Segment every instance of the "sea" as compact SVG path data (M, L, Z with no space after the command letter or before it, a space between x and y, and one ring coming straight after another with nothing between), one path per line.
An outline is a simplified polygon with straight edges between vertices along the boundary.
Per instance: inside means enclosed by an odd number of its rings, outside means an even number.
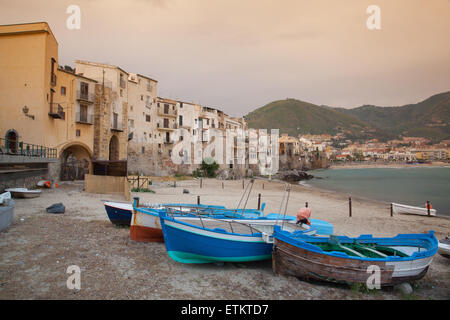
M450 217L450 166L434 167L412 167L356 168L323 169L308 171L316 178L306 181L302 181L301 184L327 190L334 191L371 199L410 205L414 206L425 207L426 201L430 201L433 209L437 209L437 215L446 216Z

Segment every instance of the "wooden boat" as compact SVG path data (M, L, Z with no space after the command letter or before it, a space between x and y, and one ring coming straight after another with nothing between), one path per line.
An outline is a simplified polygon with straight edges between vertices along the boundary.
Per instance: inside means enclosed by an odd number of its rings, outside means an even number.
M272 255L272 245L271 236L266 232L260 232L265 227L270 227L273 231L273 226L261 225L256 226L251 224L243 223L244 220L230 220L218 219L210 217L192 219L188 221L162 211L160 215L161 226L163 231L164 240L168 254L173 260L182 263L201 263L224 262L243 262L270 259ZM295 232L299 233L307 232L311 233L314 230L308 229L303 229Z
M11 199L11 193L7 192L0 195L0 231L4 230L6 228L12 223L14 212L14 201L15 200Z
M311 226L315 231L316 229L316 234L321 235L332 235L333 233L333 225L329 222L317 219L314 219L310 218ZM282 218L287 219L291 221L292 222L296 222L297 217L291 216L285 215L285 216L275 213L271 213L265 216L270 219L277 219L275 218L284 219Z
M426 273L431 262L438 249L438 242L432 230L427 234L401 234L391 238L375 238L370 235L362 235L356 238L352 238L341 236L320 237L302 236L297 236L276 226L274 234L273 267L274 273L279 274L291 275L302 278L342 283L360 283L365 284L371 274L368 270L369 266L376 265L380 270L380 286L389 286L403 282L416 280L422 278Z
M104 204L108 217L113 224L118 225L130 226L133 211L133 207L130 203L110 202L105 202Z
M398 214L403 214L424 215L428 215L428 211L427 208L419 207L412 206L394 203L392 203L393 211L393 213ZM430 215L432 216L436 216L436 212L438 212L434 209L430 209Z
M448 258L450 258L450 240L447 236L445 239L439 240L438 249L438 253L442 256Z
M26 188L8 188L10 189L5 189L5 191L10 192L13 198L35 198L40 196L41 194L41 190L30 190Z

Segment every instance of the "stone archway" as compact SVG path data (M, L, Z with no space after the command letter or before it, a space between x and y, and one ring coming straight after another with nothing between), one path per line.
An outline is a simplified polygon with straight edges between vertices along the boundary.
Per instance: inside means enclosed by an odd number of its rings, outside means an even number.
M113 135L110 140L109 145L109 160L111 161L115 161L119 160L119 141L117 137L118 136Z
M60 179L63 181L84 180L84 175L89 173L91 165L91 156L88 150L84 147L82 145L72 144L62 151L60 158L61 160L61 166Z

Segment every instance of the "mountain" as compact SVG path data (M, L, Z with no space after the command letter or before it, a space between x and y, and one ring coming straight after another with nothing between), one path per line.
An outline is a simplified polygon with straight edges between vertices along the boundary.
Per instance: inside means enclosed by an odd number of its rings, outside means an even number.
M292 136L309 133L314 134L329 134L334 135L339 132L344 132L347 137L353 140L376 138L383 140L396 138L400 135L425 137L437 141L444 139L450 139L450 91L435 95L419 103L397 107L382 107L367 105L352 109L338 108L317 105L294 99L281 100L272 102L251 112L245 116L250 128L280 129L280 133L287 133Z
M428 138L434 141L438 141L450 138L450 91L435 95L423 101L416 104L411 104L399 107L382 107L367 105L352 109L337 108L336 110L355 117L362 121L379 130L384 132L387 136L396 137L400 135L407 136L419 136Z

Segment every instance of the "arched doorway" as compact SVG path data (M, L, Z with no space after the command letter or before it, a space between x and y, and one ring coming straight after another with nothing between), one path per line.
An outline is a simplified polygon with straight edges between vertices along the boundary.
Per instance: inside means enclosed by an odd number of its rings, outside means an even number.
M61 157L61 166L60 179L63 181L84 180L84 175L89 174L90 164L91 161L89 152L83 146L79 145L71 145L62 152Z
M117 137L118 136L113 135L110 140L109 147L109 160L111 161L115 161L119 160L119 141Z
M17 154L18 140L18 132L13 129L9 130L8 130L5 136L5 147L8 153L13 154Z

